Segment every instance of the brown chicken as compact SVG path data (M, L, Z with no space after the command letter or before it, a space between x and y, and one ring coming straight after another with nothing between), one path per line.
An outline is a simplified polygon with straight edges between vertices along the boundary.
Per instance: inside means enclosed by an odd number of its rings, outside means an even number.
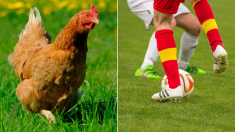
M20 78L21 83L17 87L16 93L18 98L21 102L23 108L27 108L27 111L33 113L40 113L50 120L49 122L56 122L54 117L51 111L56 107L59 112L70 109L76 103L79 98L79 94L78 89L84 81L86 70L87 41L89 30L94 28L95 24L99 24L97 9L91 4L90 10L82 10L70 19L68 23L63 30L59 33L54 42L50 45L50 37L43 26L40 14L37 8L34 8L30 10L29 20L24 29L19 36L19 40L14 49L13 53L9 55L8 59L10 64L14 66L16 75ZM37 13L35 18L34 11Z

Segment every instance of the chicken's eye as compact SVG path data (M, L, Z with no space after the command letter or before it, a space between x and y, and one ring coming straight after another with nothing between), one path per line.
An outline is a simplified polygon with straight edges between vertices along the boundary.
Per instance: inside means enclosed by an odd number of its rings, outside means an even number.
M87 13L86 17L90 16L88 15Z

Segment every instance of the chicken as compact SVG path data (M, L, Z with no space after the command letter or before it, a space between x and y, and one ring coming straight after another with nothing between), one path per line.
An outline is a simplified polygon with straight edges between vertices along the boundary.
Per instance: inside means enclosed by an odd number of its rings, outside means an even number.
M54 42L50 44L51 37L46 31L42 24L42 20L39 12L36 7L30 10L29 20L19 37L19 40L14 49L14 52L8 56L9 63L14 66L16 75L20 78L21 83L17 86L16 93L18 98L21 102L23 108L27 108L28 113L39 113L44 115L51 122L56 122L52 110L56 107L59 112L70 109L78 100L80 95L78 89L84 81L86 70L87 41L89 31L95 27L95 25L100 23L97 16L98 14L97 10L92 4L89 10L82 10L71 18L63 30L59 33ZM35 18L34 11L37 13Z

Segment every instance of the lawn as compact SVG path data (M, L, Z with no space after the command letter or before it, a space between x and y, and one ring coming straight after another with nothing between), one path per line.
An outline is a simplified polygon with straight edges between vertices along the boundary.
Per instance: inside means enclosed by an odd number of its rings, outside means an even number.
M227 50L228 54L229 67L225 73L217 75L213 73L213 61L214 61L205 32L202 31L199 39L199 43L191 59L190 64L198 67L206 71L207 75L202 75L192 74L195 84L194 91L192 95L187 99L182 100L181 103L165 102L166 103L155 102L151 100L151 96L156 93L161 91L161 80L139 78L134 76L135 71L141 66L148 46L148 41L154 30L152 26L149 31L145 31L145 27L144 22L132 13L128 7L126 0L119 0L118 11L118 129L120 132L139 131L147 132L156 131L201 131L205 132L220 131L235 131L234 108L235 110L235 89L234 73L235 62L234 58L235 40L234 34L235 26L235 19L234 15L235 9L233 5L235 1L231 0L222 1L216 0L208 0L214 12L218 27L226 50ZM178 28L174 28L174 37L178 48L179 47L181 35L184 31ZM162 77L165 74L161 64L160 59L158 59L154 65L154 70L158 72ZM191 11L194 15L194 11L187 0L185 4Z
M22 109L20 102L17 98L16 93L16 88L20 81L15 74L13 67L9 65L7 58L9 54L13 52L15 44L18 42L20 32L24 27L28 21L28 15L29 9L25 9L24 7L29 8L30 4L25 4L30 1L24 2L22 1L25 6L19 6L23 4L12 1L4 2L0 0L0 79L0 131L62 131L60 132L69 131L117 131L117 11L114 6L118 4L116 0L108 0L109 3L102 2L94 0L84 1L81 5L87 9L89 9L89 5L93 2L95 7L98 7L100 24L90 31L88 38L87 70L85 79L86 81L79 89L79 91L83 91L81 98L77 103L73 110L64 113L56 117L57 123L55 124L48 124L46 117L36 114L27 114L26 110ZM83 7L73 7L71 10L69 4L73 2L82 2L71 0L62 6L60 5L54 5L47 6L50 1L42 1L31 4L31 7L37 6L41 14L45 28L52 37L52 43L56 36L64 27L72 16L76 14ZM44 7L51 7L49 9Z

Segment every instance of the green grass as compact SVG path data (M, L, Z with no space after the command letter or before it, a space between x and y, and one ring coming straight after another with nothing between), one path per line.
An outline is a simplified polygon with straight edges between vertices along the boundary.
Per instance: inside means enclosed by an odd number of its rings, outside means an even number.
M192 74L195 84L195 88L193 93L189 98L184 100L180 103L167 102L163 103L155 102L151 100L151 96L156 93L161 91L161 80L147 79L139 78L134 76L135 71L141 66L148 46L148 42L150 37L154 31L153 26L149 31L145 31L145 27L144 22L132 13L128 7L126 0L119 0L118 19L118 129L120 132L131 131L141 131L145 132L158 131L201 131L205 132L220 131L235 131L235 126L234 113L235 105L234 101L235 93L234 87L235 81L234 71L235 63L234 59L235 39L234 35L235 25L235 18L233 15L235 8L232 6L234 2L233 0L221 1L217 0L209 1L214 12L215 16L224 45L228 53L229 66L227 70L224 74L217 75L213 73L213 57L209 47L209 43L203 30L199 39L199 43L193 55L190 63L206 71L207 75L200 75ZM175 27L174 32L174 36L178 48L183 30ZM158 72L162 76L165 74L161 64L160 59L158 59L154 66L154 70ZM186 6L194 13L193 9L187 0L186 1Z
M116 35L117 27L117 13L101 12L98 16L100 21L100 25L96 25L94 29L90 31L88 38L87 70L85 79L89 83L85 83L78 89L84 92L81 98L74 109L69 112L60 115L56 117L57 123L55 124L49 124L45 117L37 114L29 114L24 110L23 110L19 101L16 95L16 88L20 81L14 72L14 68L10 66L7 60L8 55L13 52L14 46L18 41L18 37L28 20L28 16L24 15L17 15L11 12L8 17L1 18L0 25L0 93L0 131L76 131L117 131L117 33ZM53 12L50 16L45 16L41 13L44 25L46 29L52 37L52 43L56 36L64 27L70 18L80 10L73 10L70 12L64 9L58 12ZM38 11L42 11L40 7Z

